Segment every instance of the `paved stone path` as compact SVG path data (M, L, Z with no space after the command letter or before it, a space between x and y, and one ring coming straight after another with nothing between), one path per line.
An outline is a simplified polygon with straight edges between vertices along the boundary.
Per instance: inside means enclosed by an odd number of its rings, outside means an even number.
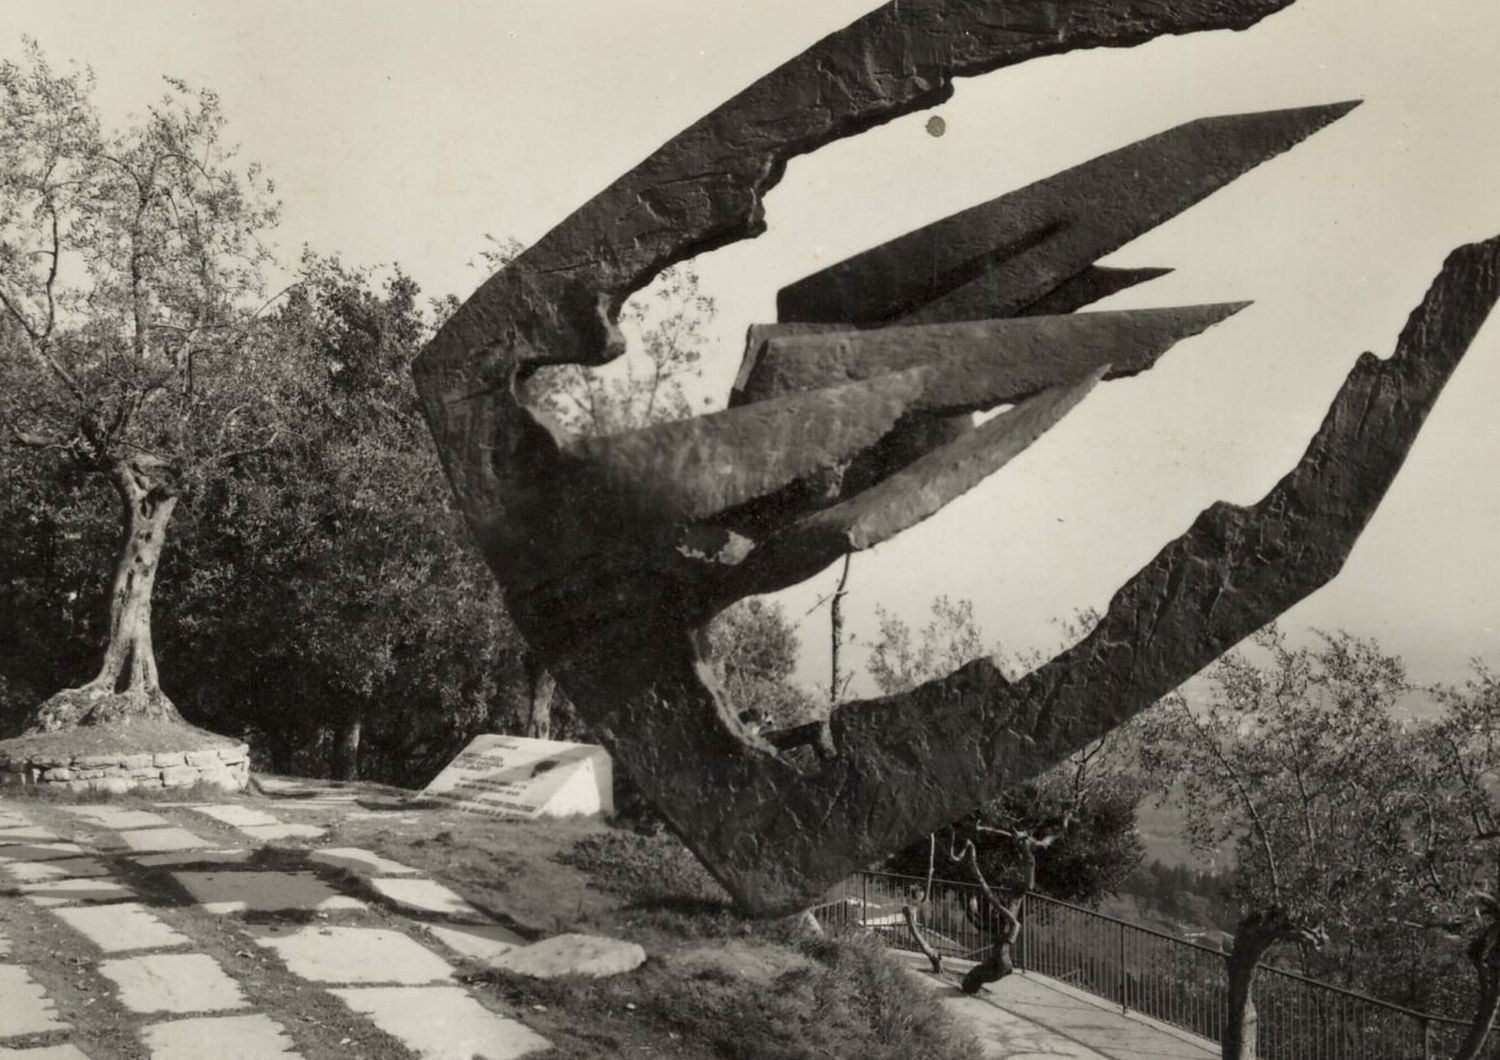
M450 956L486 960L532 945L418 870L356 847L297 853L306 868L271 868L250 849L229 849L184 825L192 814L243 834L255 848L280 839L316 840L326 831L237 803L163 805L182 817L106 804L68 806L0 801L0 934L0 1060L103 1060L117 1056L188 1060L230 1055L239 1060L299 1060L304 1054L297 1023L267 1003L268 988L243 976L238 961L214 957L227 946L248 963L270 957L305 991L324 991L347 1007L350 1023L392 1036L418 1055L443 1060L509 1060L546 1051L550 1044L517 1019L489 1008L455 981ZM60 929L78 935L96 956L87 971L103 978L108 994L79 1003L111 1005L115 1023L135 1027L129 1048L91 1040L69 1023L79 1016L49 996L47 975L18 963L10 937L5 902L28 901ZM211 939L202 919L170 918L170 903L152 902L136 890L157 891L169 880L226 929ZM421 919L434 946L387 925L405 914Z

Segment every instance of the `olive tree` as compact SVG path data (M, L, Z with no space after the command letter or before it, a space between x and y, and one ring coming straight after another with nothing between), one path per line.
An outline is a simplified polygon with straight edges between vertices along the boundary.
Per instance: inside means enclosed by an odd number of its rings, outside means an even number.
M1231 853L1240 919L1227 961L1229 1000L1221 1051L1226 1060L1255 1057L1257 1023L1253 995L1257 967L1270 950L1285 943L1316 950L1335 932L1367 916L1401 844L1400 794L1407 777L1408 757L1392 707L1407 686L1403 664L1374 643L1342 633L1322 634L1314 647L1295 647L1273 626L1212 667L1202 689L1173 694L1146 718L1142 745L1151 768L1172 780L1193 846L1204 853Z
M216 95L167 78L165 94L123 129L105 129L93 99L93 77L83 70L57 71L33 43L23 63L0 63L0 320L0 426L6 440L44 459L63 460L115 493L121 539L109 596L108 634L98 671L81 686L53 695L32 714L31 728L44 731L137 718L177 719L176 709L161 691L152 636L152 592L173 512L214 469L262 454L279 442L287 421L272 350L261 342L257 323L266 304L261 272L268 255L259 238L277 217L270 184L254 167L240 166L224 139L225 118Z

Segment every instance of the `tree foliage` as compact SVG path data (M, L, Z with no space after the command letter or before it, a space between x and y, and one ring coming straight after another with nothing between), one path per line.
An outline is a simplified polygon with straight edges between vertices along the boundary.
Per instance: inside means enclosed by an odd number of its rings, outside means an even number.
M974 617L972 600L953 600L944 595L934 599L930 606L930 620L915 636L908 622L882 606L875 608L880 629L876 641L871 645L866 665L870 676L883 695L907 690L933 678L946 674L986 653L983 637Z
M822 716L823 711L793 679L801 646L796 631L781 605L756 597L736 603L716 618L709 630L710 650L720 666L725 694L738 709L753 714L753 721L761 728L772 730L792 727Z
M1467 1015L1471 1025L1455 1056L1466 1059L1480 1054L1500 1010L1500 790L1500 676L1477 662L1470 680L1462 687L1442 686L1433 691L1441 714L1411 732L1412 757L1401 799L1407 845L1405 858L1395 861L1390 903L1396 920L1417 934L1407 944L1422 956L1418 982L1405 984L1425 1005L1452 1015ZM1366 955L1390 956L1381 939L1362 939ZM1414 962L1380 961L1375 965L1399 972Z
M347 774L362 757L365 775L401 783L423 778L474 732L505 723L519 646L492 582L470 548L422 424L406 367L429 330L414 282L397 269L383 282L334 258L304 255L299 283L270 323L277 340L297 367L299 427L272 465L257 476L226 476L215 483L213 509L194 524L186 633L215 672L223 725L250 725L287 768L316 769L327 759Z
M1346 922L1378 882L1398 837L1392 816L1383 832L1371 808L1391 805L1404 777L1401 733L1391 708L1408 687L1401 660L1382 651L1377 643L1341 633L1321 634L1317 646L1296 648L1273 626L1256 635L1249 651L1232 652L1211 669L1202 703L1177 693L1150 715L1143 742L1151 767L1176 779L1190 842L1203 853L1228 851L1236 864L1236 885L1243 912L1274 907L1314 931Z
M1389 868L1404 839L1398 804L1407 774L1402 735L1392 712L1396 701L1408 688L1403 664L1374 643L1342 633L1320 634L1316 646L1294 648L1274 625L1256 635L1248 648L1227 655L1210 670L1202 703L1176 692L1147 717L1142 743L1150 768L1174 782L1191 842L1200 852L1229 852L1235 863L1234 890L1241 913L1229 959L1229 1014L1223 1038L1223 1055L1234 1060L1253 1054L1256 1031L1252 981L1262 956L1288 942L1302 949L1305 970L1312 970L1313 953L1366 923L1388 884Z

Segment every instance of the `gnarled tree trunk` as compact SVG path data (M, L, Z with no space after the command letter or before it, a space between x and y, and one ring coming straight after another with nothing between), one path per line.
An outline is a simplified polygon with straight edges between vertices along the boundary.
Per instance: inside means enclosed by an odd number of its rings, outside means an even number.
M141 719L181 721L174 706L161 691L152 639L152 593L168 525L179 498L171 470L147 458L134 457L117 460L109 469L110 480L122 502L122 541L111 590L109 635L98 676L81 687L58 692L38 708L28 731L49 732L86 725L128 722Z
M971 873L980 887L986 907L1000 923L997 941L986 958L968 971L961 982L962 992L975 995L986 984L999 981L1014 972L1013 949L1022 929L1021 919L1025 895L1036 887L1036 842L1027 837L1019 843L1025 872L1022 887L1007 901L1002 901L992 890L979 866L976 847L970 841L967 851Z
M344 780L358 780L360 775L359 758L364 720L364 712L360 709L347 714L336 729L334 771L335 779Z
M1468 955L1476 970L1479 989L1475 1010L1469 1029L1454 1056L1454 1060L1478 1060L1500 1010L1500 923L1491 921L1469 946Z
M1228 988L1227 1018L1221 1042L1222 1060L1255 1060L1257 1053L1258 1015L1254 1006L1253 989L1256 971L1262 957L1276 943L1300 938L1317 945L1318 933L1300 928L1280 907L1251 913L1242 920L1227 958Z
M551 738L551 709L556 683L536 653L528 651L523 655L527 699L526 704L527 713L523 736L542 739Z

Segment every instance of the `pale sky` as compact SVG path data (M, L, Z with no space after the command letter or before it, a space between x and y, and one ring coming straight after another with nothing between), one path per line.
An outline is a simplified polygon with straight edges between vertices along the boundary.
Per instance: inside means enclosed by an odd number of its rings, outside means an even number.
M941 139L928 136L919 113L794 161L766 202L770 232L697 260L720 309L706 382L721 394L735 372L746 324L773 320L775 290L826 263L1144 136L1201 116L1363 98L1366 106L1110 259L1117 264L1176 266L1177 273L1111 300L1112 308L1255 299L1256 306L1172 352L1149 374L1104 385L1025 456L931 521L856 561L850 604L853 632L872 637L876 603L920 621L934 594L971 597L988 636L1014 650L1052 644L1051 618L1097 606L1212 501L1255 502L1294 464L1358 353L1385 353L1452 247L1500 233L1500 5L1488 0L1302 0L1257 27L1045 59L957 84ZM94 67L107 116L121 119L157 96L164 72L219 91L242 154L265 165L286 205L278 241L289 262L303 243L360 264L399 262L431 293L468 293L483 277L468 266L488 233L532 241L676 132L780 62L877 5L871 0L631 0L493 0L420 4L370 1L0 0L0 55L18 56L21 33L36 37L56 64L73 58ZM1473 654L1500 662L1500 434L1491 411L1500 392L1500 323L1487 326L1435 411L1407 465L1338 580L1286 616L1288 627L1347 627L1404 654L1418 680L1458 679ZM805 620L804 678L821 682L826 671L826 614ZM797 618L830 586L828 575L784 597Z

